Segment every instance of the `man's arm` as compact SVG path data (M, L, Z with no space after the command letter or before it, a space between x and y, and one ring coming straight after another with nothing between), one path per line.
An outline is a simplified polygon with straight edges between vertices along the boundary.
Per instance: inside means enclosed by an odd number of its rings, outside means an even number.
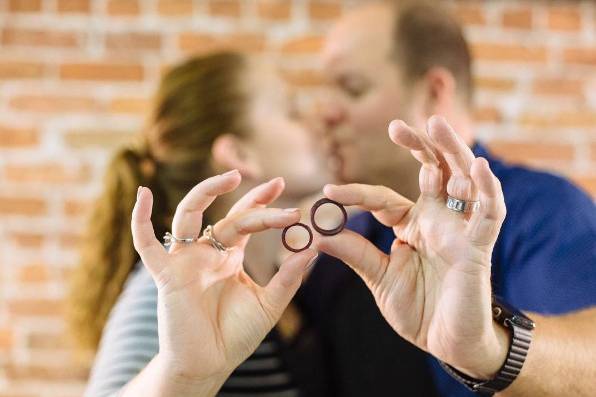
M504 397L533 396L539 395L544 397L569 395L578 396L593 396L596 389L596 307L564 315L548 317L536 314L528 314L536 324L534 335L524 366L518 378L506 389L497 395Z

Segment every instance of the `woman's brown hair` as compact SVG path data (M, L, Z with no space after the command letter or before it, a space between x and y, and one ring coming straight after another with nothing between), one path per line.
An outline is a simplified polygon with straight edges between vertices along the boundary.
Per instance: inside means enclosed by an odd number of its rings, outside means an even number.
M104 324L124 285L139 258L133 246L130 228L131 214L136 198L137 187L141 185L149 187L154 193L153 225L158 238L168 230L177 204L190 188L213 173L210 164L211 145L218 136L225 133L241 136L245 134L244 121L246 98L242 88L241 75L248 62L243 55L231 52L218 52L191 58L168 71L162 79L154 102L149 125L140 136L139 144L118 150L107 169L103 192L98 199L90 219L87 233L83 242L80 263L73 273L69 309L69 325L80 348L95 350L99 342Z

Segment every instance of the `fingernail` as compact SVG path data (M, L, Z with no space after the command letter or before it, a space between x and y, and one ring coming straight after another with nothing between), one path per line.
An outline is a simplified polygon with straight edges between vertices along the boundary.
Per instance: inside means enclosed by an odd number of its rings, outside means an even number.
M137 192L137 201L140 195L141 189L142 191L142 186L139 186Z
M309 262L307 266L305 267L305 271L309 270L313 265L315 263L319 256L318 252Z
M235 169L230 171L229 171L221 175L224 176L228 176L232 175L239 172L237 171L239 170Z
M288 208L283 210L286 212L291 213L299 211L299 208Z

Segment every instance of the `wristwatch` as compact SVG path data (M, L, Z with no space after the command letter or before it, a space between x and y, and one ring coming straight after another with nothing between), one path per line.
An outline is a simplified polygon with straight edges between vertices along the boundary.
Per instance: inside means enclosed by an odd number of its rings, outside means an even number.
M439 360L439 361L444 370L470 390L477 393L487 395L491 395L504 389L510 385L517 377L521 370L526 358L532 338L532 332L535 327L535 323L528 317L518 310L505 303L497 297L493 295L492 304L492 312L494 321L509 329L511 334L511 344L506 359L504 363L497 373L495 377L489 380L481 380L473 378L467 375L447 364Z

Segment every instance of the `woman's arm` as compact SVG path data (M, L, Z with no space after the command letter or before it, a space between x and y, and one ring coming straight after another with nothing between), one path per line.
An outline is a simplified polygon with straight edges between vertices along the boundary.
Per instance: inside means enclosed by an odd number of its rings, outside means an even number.
M91 373L85 396L90 397L101 397L114 395L143 370L158 352L157 305L157 290L150 275L145 268L141 265L138 270L131 274L117 303L111 313L103 333L100 345Z

